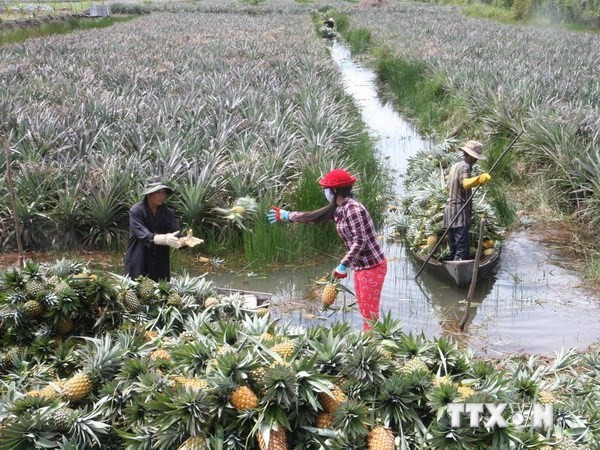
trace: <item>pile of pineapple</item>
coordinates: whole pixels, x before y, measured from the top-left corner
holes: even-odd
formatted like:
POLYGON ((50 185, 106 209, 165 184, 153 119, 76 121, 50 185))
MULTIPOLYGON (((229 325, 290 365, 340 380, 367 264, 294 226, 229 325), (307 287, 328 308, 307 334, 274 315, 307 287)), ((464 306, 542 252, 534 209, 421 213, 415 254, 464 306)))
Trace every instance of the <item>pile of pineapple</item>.
POLYGON ((246 308, 242 295, 218 296, 210 283, 200 277, 177 277, 168 285, 91 272, 79 264, 64 261, 45 267, 30 263, 22 270, 2 273, 2 354, 0 358, 0 449, 54 448, 59 449, 347 449, 542 448, 597 448, 600 444, 599 382, 600 350, 578 355, 573 351, 560 352, 554 360, 511 358, 496 362, 481 360, 444 338, 430 340, 421 335, 403 333, 400 323, 386 316, 368 332, 361 332, 345 322, 304 328, 276 321, 259 311, 246 308), (555 405, 555 426, 551 429, 518 428, 451 428, 446 409, 450 402, 484 402, 522 404, 537 402, 555 405), (57 321, 70 318, 74 323, 71 331, 61 334, 57 321), (69 295, 56 293, 56 283, 67 283, 69 295), (41 307, 23 306, 29 301, 39 302, 41 307))
MULTIPOLYGON (((419 151, 416 155, 408 159, 408 167, 404 183, 404 194, 398 207, 394 207, 389 216, 389 224, 408 244, 416 254, 429 255, 435 248, 434 258, 441 259, 449 255, 447 238, 435 249, 439 239, 443 234, 443 216, 447 198, 447 178, 451 166, 460 160, 461 156, 455 150, 456 142, 449 140, 431 149, 419 151)), ((470 253, 475 254, 479 236, 480 220, 485 217, 484 242, 483 254, 491 254, 498 250, 504 237, 504 228, 499 225, 497 211, 486 198, 486 189, 479 189, 472 200, 474 218, 470 230, 472 247, 470 253)), ((476 164, 473 171, 473 176, 479 175, 480 170, 476 164)))

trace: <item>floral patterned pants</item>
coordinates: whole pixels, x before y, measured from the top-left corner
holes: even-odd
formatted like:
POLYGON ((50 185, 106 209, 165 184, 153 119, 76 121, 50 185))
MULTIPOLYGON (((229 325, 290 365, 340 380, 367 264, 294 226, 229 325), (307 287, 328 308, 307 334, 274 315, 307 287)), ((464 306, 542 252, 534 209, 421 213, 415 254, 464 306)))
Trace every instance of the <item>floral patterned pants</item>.
POLYGON ((387 270, 387 263, 385 259, 383 262, 369 269, 357 270, 354 273, 354 282, 355 292, 361 314, 363 318, 363 329, 367 331, 370 327, 366 320, 379 319, 379 308, 382 289, 387 270))

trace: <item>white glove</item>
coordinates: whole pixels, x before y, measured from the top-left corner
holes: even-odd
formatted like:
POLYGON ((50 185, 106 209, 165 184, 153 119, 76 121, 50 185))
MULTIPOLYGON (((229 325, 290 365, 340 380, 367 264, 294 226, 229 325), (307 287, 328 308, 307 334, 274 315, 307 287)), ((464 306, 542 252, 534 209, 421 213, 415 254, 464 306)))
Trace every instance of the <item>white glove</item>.
POLYGON ((177 236, 180 233, 179 232, 163 234, 158 234, 154 236, 154 243, 157 245, 167 245, 174 248, 180 248, 182 244, 177 236))

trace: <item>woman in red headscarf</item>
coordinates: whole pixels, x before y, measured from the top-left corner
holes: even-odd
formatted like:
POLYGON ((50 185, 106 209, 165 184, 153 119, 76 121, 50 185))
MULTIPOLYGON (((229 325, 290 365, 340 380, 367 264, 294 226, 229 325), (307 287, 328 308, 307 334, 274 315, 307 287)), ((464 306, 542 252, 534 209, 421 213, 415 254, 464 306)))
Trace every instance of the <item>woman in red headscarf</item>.
POLYGON ((329 201, 328 205, 315 211, 305 212, 291 212, 275 207, 268 212, 267 217, 270 223, 282 222, 319 223, 334 219, 337 232, 343 240, 347 250, 339 265, 333 270, 333 275, 338 278, 346 278, 348 268, 354 269, 354 278, 355 292, 363 321, 363 327, 366 331, 370 327, 366 320, 374 320, 379 318, 379 307, 383 284, 387 270, 387 264, 385 256, 377 239, 377 235, 373 221, 365 207, 352 196, 352 187, 357 179, 344 170, 336 169, 331 171, 318 181, 323 189, 325 197, 329 201))

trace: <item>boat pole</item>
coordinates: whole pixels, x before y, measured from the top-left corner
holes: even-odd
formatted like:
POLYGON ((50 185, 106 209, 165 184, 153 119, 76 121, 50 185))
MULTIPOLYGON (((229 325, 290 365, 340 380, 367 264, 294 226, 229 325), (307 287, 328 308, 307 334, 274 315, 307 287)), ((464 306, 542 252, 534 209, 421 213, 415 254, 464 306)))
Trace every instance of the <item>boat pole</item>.
MULTIPOLYGON (((478 185, 473 191, 465 203, 458 212, 452 219, 449 226, 445 230, 425 260, 415 276, 416 280, 420 274, 426 266, 429 261, 441 243, 443 239, 448 233, 452 226, 465 208, 469 205, 472 199, 478 190, 482 185, 478 185)), ((496 160, 490 169, 487 173, 491 173, 495 168, 499 162, 512 147, 523 133, 522 129, 513 140, 496 160)))
POLYGON ((470 309, 473 296, 474 292, 477 282, 478 268, 481 257, 483 250, 483 243, 485 223, 485 217, 482 217, 480 221, 480 226, 478 244, 472 272, 472 277, 469 289, 466 300, 466 310, 460 325, 460 330, 463 331, 468 320, 470 313, 470 309))

